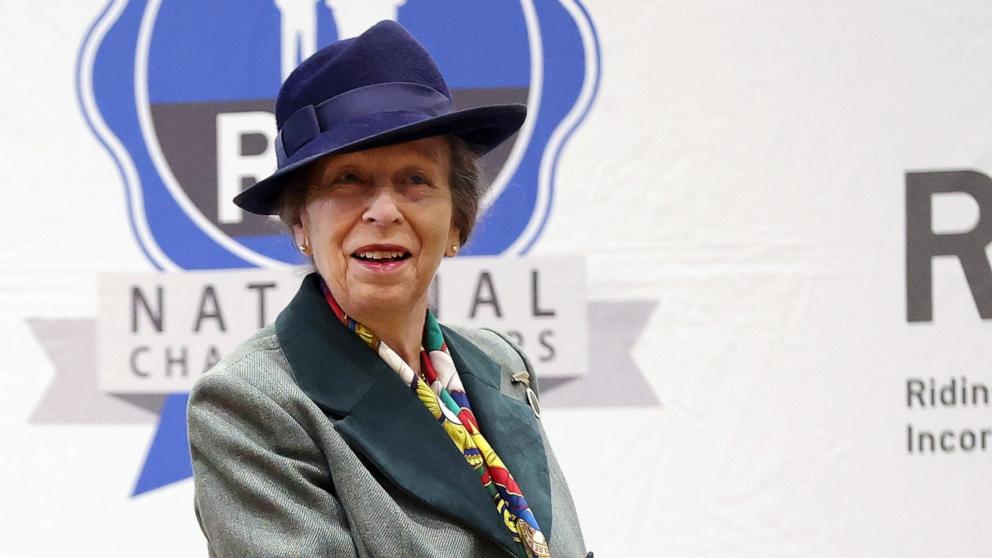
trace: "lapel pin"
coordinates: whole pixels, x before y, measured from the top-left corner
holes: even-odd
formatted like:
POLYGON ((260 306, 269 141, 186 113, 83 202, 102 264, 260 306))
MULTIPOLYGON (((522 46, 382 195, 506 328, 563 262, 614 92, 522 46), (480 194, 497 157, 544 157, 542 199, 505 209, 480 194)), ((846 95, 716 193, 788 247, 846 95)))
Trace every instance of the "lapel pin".
POLYGON ((531 407, 534 414, 537 419, 541 419, 541 410, 539 401, 537 396, 535 392, 529 387, 527 387, 526 392, 527 402, 531 407))
POLYGON ((541 411, 540 404, 536 393, 530 388, 529 372, 525 370, 512 374, 511 378, 513 383, 522 383, 526 388, 526 397, 528 405, 531 407, 536 418, 540 419, 541 411))
POLYGON ((529 387, 530 384, 528 371, 524 370, 524 371, 517 372, 512 375, 512 381, 515 383, 522 383, 526 386, 529 387))

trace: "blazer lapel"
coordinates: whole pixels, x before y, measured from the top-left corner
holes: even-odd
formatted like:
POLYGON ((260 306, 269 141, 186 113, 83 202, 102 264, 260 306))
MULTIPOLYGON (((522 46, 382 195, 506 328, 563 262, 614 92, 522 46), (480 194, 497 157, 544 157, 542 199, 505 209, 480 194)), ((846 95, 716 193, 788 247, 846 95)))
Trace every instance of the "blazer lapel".
POLYGON ((530 407, 526 404, 500 392, 501 376, 500 366, 474 344, 448 328, 442 327, 444 336, 469 399, 483 435, 495 450, 520 487, 544 535, 549 538, 552 531, 551 491, 549 467, 538 423, 530 407))
POLYGON ((335 428, 356 452, 361 454, 394 484, 421 502, 517 555, 520 548, 505 527, 489 495, 448 436, 400 378, 386 363, 335 317, 322 296, 317 275, 312 273, 304 281, 297 295, 276 320, 276 333, 298 384, 328 415, 336 419, 335 428))

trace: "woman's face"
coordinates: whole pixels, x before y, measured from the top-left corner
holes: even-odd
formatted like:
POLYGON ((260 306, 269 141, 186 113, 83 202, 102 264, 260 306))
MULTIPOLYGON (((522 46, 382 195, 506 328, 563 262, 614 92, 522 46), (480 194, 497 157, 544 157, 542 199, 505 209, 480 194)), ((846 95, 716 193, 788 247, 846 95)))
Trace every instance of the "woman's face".
POLYGON ((426 291, 444 254, 453 255, 452 245, 458 245, 459 233, 452 221, 453 206, 449 182, 451 165, 449 143, 445 137, 439 136, 363 151, 328 156, 317 162, 311 173, 311 186, 301 214, 301 224, 293 228, 297 244, 309 243, 316 267, 344 311, 360 320, 381 319, 426 307, 426 291))

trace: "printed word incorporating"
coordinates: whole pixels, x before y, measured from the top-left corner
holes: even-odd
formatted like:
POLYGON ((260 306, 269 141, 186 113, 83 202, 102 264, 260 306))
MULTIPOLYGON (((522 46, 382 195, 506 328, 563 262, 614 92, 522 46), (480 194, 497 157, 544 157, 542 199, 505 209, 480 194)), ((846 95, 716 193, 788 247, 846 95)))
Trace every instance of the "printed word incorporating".
POLYGON ((992 427, 948 427, 946 419, 966 409, 990 408, 992 389, 988 383, 971 381, 966 376, 953 376, 945 380, 933 378, 907 378, 905 385, 905 401, 909 410, 933 412, 929 418, 940 420, 941 428, 923 428, 910 422, 906 427, 907 453, 921 455, 987 452, 992 450, 992 427))

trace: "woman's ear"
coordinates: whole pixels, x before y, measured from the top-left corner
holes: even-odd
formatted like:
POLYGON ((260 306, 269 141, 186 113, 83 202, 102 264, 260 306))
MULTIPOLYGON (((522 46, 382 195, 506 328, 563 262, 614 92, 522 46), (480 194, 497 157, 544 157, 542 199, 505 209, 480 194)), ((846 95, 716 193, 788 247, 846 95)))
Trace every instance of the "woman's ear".
POLYGON ((310 244, 307 228, 305 224, 306 219, 305 214, 301 212, 300 217, 300 221, 292 226, 294 241, 299 251, 306 256, 312 255, 312 248, 310 244))
POLYGON ((453 223, 448 236, 448 242, 444 253, 445 257, 454 257, 461 247, 461 235, 459 230, 453 223))

